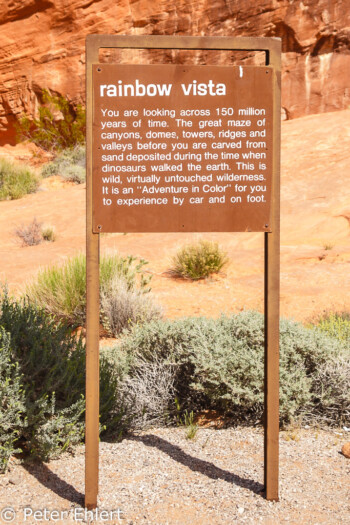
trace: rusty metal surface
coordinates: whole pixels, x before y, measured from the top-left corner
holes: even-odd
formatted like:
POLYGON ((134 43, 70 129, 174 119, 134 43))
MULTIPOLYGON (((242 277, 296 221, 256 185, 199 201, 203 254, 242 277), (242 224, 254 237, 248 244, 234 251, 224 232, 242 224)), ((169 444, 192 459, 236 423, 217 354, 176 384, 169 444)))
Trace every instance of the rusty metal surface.
POLYGON ((270 63, 274 68, 274 110, 273 139, 274 143, 273 164, 272 209, 272 233, 265 234, 265 381, 265 425, 264 446, 265 466, 264 471, 266 498, 275 501, 279 500, 279 335, 280 271, 280 166, 281 106, 281 50, 275 49, 270 54, 270 63))
POLYGON ((216 66, 132 65, 99 64, 93 66, 94 117, 93 126, 93 232, 137 232, 270 231, 270 203, 272 176, 272 82, 273 68, 251 66, 221 67, 216 66))
POLYGON ((279 38, 261 37, 217 37, 195 36, 144 35, 130 36, 128 35, 88 35, 86 40, 88 46, 96 48, 141 48, 150 49, 183 49, 222 50, 240 50, 263 51, 269 53, 274 51, 278 53, 281 45, 279 38))
POLYGON ((86 320, 86 402, 85 425, 85 507, 91 509, 96 508, 97 504, 99 468, 99 235, 92 232, 92 152, 91 148, 92 140, 92 68, 91 64, 98 59, 98 49, 88 44, 86 50, 86 102, 87 112, 86 140, 87 154, 86 167, 87 171, 86 212, 86 301, 87 305, 86 320))

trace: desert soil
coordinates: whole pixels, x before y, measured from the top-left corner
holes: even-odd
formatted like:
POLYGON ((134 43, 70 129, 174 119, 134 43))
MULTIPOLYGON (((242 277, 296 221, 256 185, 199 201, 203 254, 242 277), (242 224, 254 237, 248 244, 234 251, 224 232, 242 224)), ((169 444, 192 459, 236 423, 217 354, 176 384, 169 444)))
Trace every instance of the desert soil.
MULTIPOLYGON (((329 309, 350 309, 350 281, 348 277, 350 260, 350 187, 348 179, 350 168, 350 109, 283 122, 282 129, 281 234, 281 316, 302 320, 307 320, 329 309)), ((163 306, 166 316, 172 318, 190 315, 216 317, 223 313, 235 312, 245 309, 263 309, 263 235, 251 233, 186 234, 182 233, 137 234, 136 233, 101 235, 101 251, 116 250, 123 254, 132 254, 149 260, 148 270, 152 275, 152 290, 156 300, 163 306), (199 237, 215 240, 228 252, 230 263, 222 274, 199 282, 193 282, 170 278, 166 273, 171 264, 171 258, 181 245, 199 237)), ((43 181, 39 192, 19 200, 0 203, 0 281, 7 281, 11 291, 20 292, 28 281, 34 278, 40 267, 63 261, 70 256, 85 249, 85 185, 65 184, 55 177, 43 181), (23 248, 14 234, 16 226, 30 223, 35 216, 38 221, 54 226, 57 232, 57 242, 23 248)), ((31 160, 31 154, 22 146, 1 148, 0 154, 13 158, 31 160)))
MULTIPOLYGON (((263 496, 263 434, 261 429, 239 427, 226 429, 199 428, 194 440, 186 439, 186 429, 154 429, 129 437, 118 443, 100 443, 100 472, 99 511, 116 511, 111 520, 94 519, 89 523, 101 523, 129 525, 208 525, 255 524, 276 525, 284 524, 303 525, 348 525, 350 521, 349 483, 350 461, 339 453, 341 444, 348 434, 341 431, 322 431, 299 429, 280 433, 280 502, 267 502, 263 496)), ((79 522, 84 504, 84 446, 77 448, 74 458, 67 455, 49 463, 29 464, 21 465, 11 462, 11 469, 6 476, 0 476, 0 509, 11 508, 5 516, 16 514, 16 525, 39 523, 31 516, 24 520, 25 513, 46 509, 59 511, 56 523, 68 525, 79 522)), ((50 523, 54 523, 55 515, 49 514, 50 523)))
MULTIPOLYGON (((262 497, 263 469, 263 436, 261 430, 249 428, 212 429, 200 428, 194 441, 186 440, 184 429, 155 429, 116 443, 101 443, 100 509, 121 511, 121 518, 104 523, 145 524, 202 524, 261 523, 272 525, 283 523, 332 525, 350 523, 349 490, 350 461, 340 454, 341 445, 350 438, 345 430, 318 431, 306 429, 281 433, 281 455, 280 502, 268 502, 262 497)), ((350 310, 350 290, 350 186, 347 179, 350 169, 350 110, 307 117, 283 123, 281 209, 281 314, 304 322, 329 310, 350 310)), ((230 264, 221 275, 197 283, 171 278, 166 274, 177 247, 200 236, 192 234, 131 234, 127 233, 101 236, 101 252, 112 250, 148 259, 154 298, 163 306, 166 316, 172 318, 189 315, 218 317, 221 312, 228 313, 248 309, 263 310, 263 234, 202 234, 201 237, 218 241, 229 254, 230 264)), ((43 181, 39 192, 19 200, 0 203, 0 281, 8 283, 10 290, 19 294, 42 266, 64 261, 68 257, 84 250, 85 208, 85 187, 65 183, 55 177, 43 181), (34 219, 54 226, 57 232, 57 242, 22 248, 14 234, 16 226, 30 223, 34 219)), ((18 512, 14 524, 33 523, 32 519, 24 520, 24 507, 67 511, 83 505, 84 481, 84 447, 79 447, 74 458, 66 456, 47 464, 21 465, 16 458, 11 461, 9 473, 0 477, 1 492, 0 507, 11 506, 18 512)), ((19 161, 37 162, 25 146, 1 148, 0 154, 19 161)), ((74 523, 71 516, 56 523, 74 523)))

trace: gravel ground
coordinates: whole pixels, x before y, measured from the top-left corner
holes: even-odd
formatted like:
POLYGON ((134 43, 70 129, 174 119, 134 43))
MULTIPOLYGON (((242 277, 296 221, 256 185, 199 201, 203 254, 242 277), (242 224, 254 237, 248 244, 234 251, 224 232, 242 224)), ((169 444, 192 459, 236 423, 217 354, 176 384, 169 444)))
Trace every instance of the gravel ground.
MULTIPOLYGON (((0 509, 11 507, 16 513, 13 523, 20 525, 27 523, 53 523, 70 524, 79 522, 115 524, 195 525, 250 524, 350 524, 350 461, 340 453, 342 445, 349 440, 350 434, 340 430, 323 431, 312 429, 297 429, 280 433, 280 502, 267 502, 263 496, 263 434, 262 429, 240 428, 217 430, 201 427, 193 440, 187 440, 185 428, 153 429, 128 438, 118 443, 100 443, 100 478, 99 507, 100 517, 85 515, 82 509, 84 486, 84 446, 77 448, 74 456, 66 455, 55 461, 37 464, 22 464, 16 459, 12 460, 7 474, 0 476, 0 509), (29 516, 30 509, 44 513, 29 516)), ((11 511, 0 513, 0 523, 8 523, 13 516, 11 511)))

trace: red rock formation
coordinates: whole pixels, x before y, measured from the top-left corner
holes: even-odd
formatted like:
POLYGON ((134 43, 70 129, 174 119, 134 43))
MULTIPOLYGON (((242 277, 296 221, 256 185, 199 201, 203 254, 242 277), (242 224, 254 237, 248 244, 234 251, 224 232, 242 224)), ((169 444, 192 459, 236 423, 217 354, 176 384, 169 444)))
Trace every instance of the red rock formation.
MULTIPOLYGON (((14 121, 24 112, 34 115, 43 88, 66 95, 75 102, 84 100, 84 46, 85 36, 92 33, 125 34, 149 34, 234 36, 279 36, 283 42, 283 105, 286 119, 313 113, 346 108, 350 103, 350 4, 348 0, 200 0, 128 0, 113 2, 109 0, 11 0, 0 5, 0 128, 2 144, 14 140, 14 121)), ((234 61, 228 52, 150 52, 124 51, 121 58, 125 62, 158 62, 167 61, 226 64, 234 61)), ((247 63, 261 63, 261 57, 239 56, 247 63)))

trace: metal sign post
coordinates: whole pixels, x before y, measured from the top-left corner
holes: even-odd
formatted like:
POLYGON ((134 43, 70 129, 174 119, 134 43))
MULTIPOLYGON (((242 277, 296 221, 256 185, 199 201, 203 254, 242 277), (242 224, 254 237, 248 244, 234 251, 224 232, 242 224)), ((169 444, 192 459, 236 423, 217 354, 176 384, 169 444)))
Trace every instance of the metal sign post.
POLYGON ((254 38, 89 35, 86 41, 87 114, 87 328, 86 361, 86 469, 85 507, 92 509, 97 506, 98 484, 99 403, 99 232, 222 231, 255 231, 265 233, 265 424, 264 475, 267 500, 278 500, 279 376, 279 212, 280 120, 280 39, 254 38), (120 65, 99 63, 99 48, 238 50, 265 51, 265 67, 249 66, 120 65))

